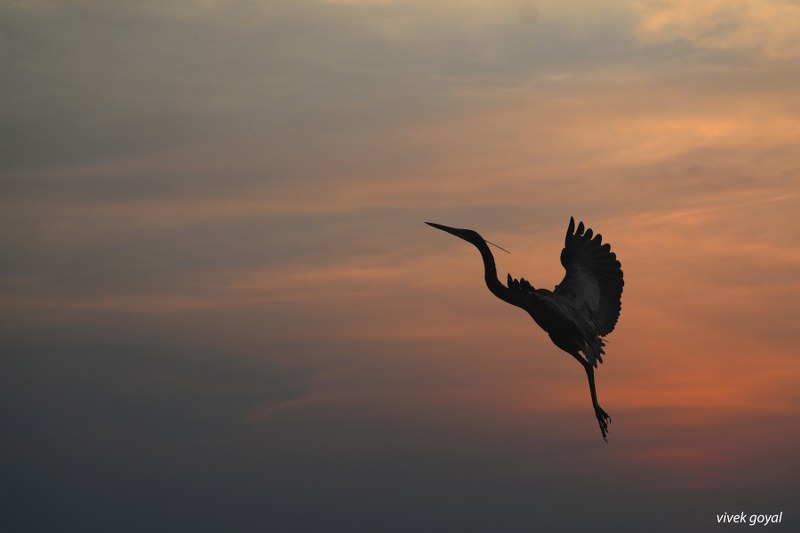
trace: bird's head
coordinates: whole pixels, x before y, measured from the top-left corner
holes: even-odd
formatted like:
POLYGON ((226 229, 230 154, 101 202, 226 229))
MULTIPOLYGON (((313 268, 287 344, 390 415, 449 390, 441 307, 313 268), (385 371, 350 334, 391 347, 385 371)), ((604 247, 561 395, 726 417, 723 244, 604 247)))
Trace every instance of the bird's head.
POLYGON ((468 229, 459 229, 430 222, 426 222, 427 225, 446 232, 465 240, 477 246, 485 242, 483 238, 475 231, 468 229))
POLYGON ((486 245, 490 244, 505 252, 510 254, 509 251, 485 239, 474 230, 454 228, 430 222, 425 222, 430 226, 441 230, 456 236, 476 246, 481 252, 483 254, 484 250, 491 255, 486 245))

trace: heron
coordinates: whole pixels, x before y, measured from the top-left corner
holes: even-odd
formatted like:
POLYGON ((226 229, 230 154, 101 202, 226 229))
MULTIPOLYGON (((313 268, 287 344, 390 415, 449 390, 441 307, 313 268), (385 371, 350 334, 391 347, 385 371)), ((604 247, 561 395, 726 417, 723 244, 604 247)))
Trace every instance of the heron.
POLYGON ((548 335, 555 345, 576 359, 584 367, 588 380, 592 403, 603 439, 607 442, 608 426, 612 418, 598 404, 594 373, 598 364, 603 362, 605 337, 613 331, 620 315, 624 281, 620 263, 608 243, 603 244, 601 234, 596 234, 581 221, 576 227, 574 217, 571 216, 560 260, 566 272, 564 278, 552 291, 535 287, 523 277, 518 280, 508 274, 506 286, 498 278, 494 257, 485 239, 474 230, 454 228, 430 222, 426 224, 467 241, 479 249, 484 265, 484 278, 489 291, 498 298, 527 312, 548 335))

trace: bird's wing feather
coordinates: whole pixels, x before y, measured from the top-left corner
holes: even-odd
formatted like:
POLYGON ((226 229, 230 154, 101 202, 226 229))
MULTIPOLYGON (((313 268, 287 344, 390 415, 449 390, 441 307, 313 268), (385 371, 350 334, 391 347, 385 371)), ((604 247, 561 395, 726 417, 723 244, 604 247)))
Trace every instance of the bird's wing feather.
POLYGON ((572 216, 565 240, 565 246, 561 254, 561 262, 566 271, 565 277, 555 289, 554 294, 569 302, 571 306, 583 316, 598 337, 612 333, 618 319, 621 308, 621 298, 624 282, 620 263, 608 244, 602 244, 602 238, 600 234, 593 235, 592 229, 585 228, 581 221, 576 228, 572 216))

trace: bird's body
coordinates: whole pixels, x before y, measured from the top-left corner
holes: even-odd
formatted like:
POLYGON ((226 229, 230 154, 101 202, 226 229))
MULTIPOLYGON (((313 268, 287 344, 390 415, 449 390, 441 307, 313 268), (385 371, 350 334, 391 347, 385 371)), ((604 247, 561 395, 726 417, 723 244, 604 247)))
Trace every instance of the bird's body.
POLYGON ((580 223, 577 227, 571 218, 560 260, 566 271, 565 277, 552 291, 535 288, 523 278, 517 280, 508 275, 506 286, 498 280, 494 258, 485 240, 475 231, 453 228, 428 222, 431 226, 464 239, 477 247, 483 257, 486 286, 497 297, 526 311, 541 328, 546 331, 555 345, 571 355, 583 365, 588 377, 593 406, 604 440, 607 434, 610 418, 597 403, 594 374, 598 362, 602 363, 605 343, 603 337, 613 331, 621 311, 621 296, 624 284, 621 266, 608 244, 602 244, 602 237, 580 223))

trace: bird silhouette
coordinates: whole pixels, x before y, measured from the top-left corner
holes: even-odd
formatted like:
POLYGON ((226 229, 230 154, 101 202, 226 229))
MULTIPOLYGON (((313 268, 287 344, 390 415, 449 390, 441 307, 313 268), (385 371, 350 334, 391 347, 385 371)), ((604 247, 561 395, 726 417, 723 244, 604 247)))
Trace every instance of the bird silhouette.
POLYGON ((603 337, 612 332, 618 320, 624 283, 621 266, 609 244, 603 244, 601 234, 595 234, 580 221, 576 229, 574 218, 571 217, 560 259, 566 271, 564 278, 553 291, 535 288, 525 278, 513 279, 509 273, 506 287, 498 279, 495 261, 485 239, 474 230, 454 228, 430 222, 426 224, 456 236, 474 245, 483 258, 485 282, 491 293, 506 302, 525 310, 541 328, 546 331, 555 345, 575 358, 583 367, 587 375, 593 406, 603 439, 607 442, 608 424, 612 418, 598 405, 594 374, 594 370, 605 354, 603 337))

